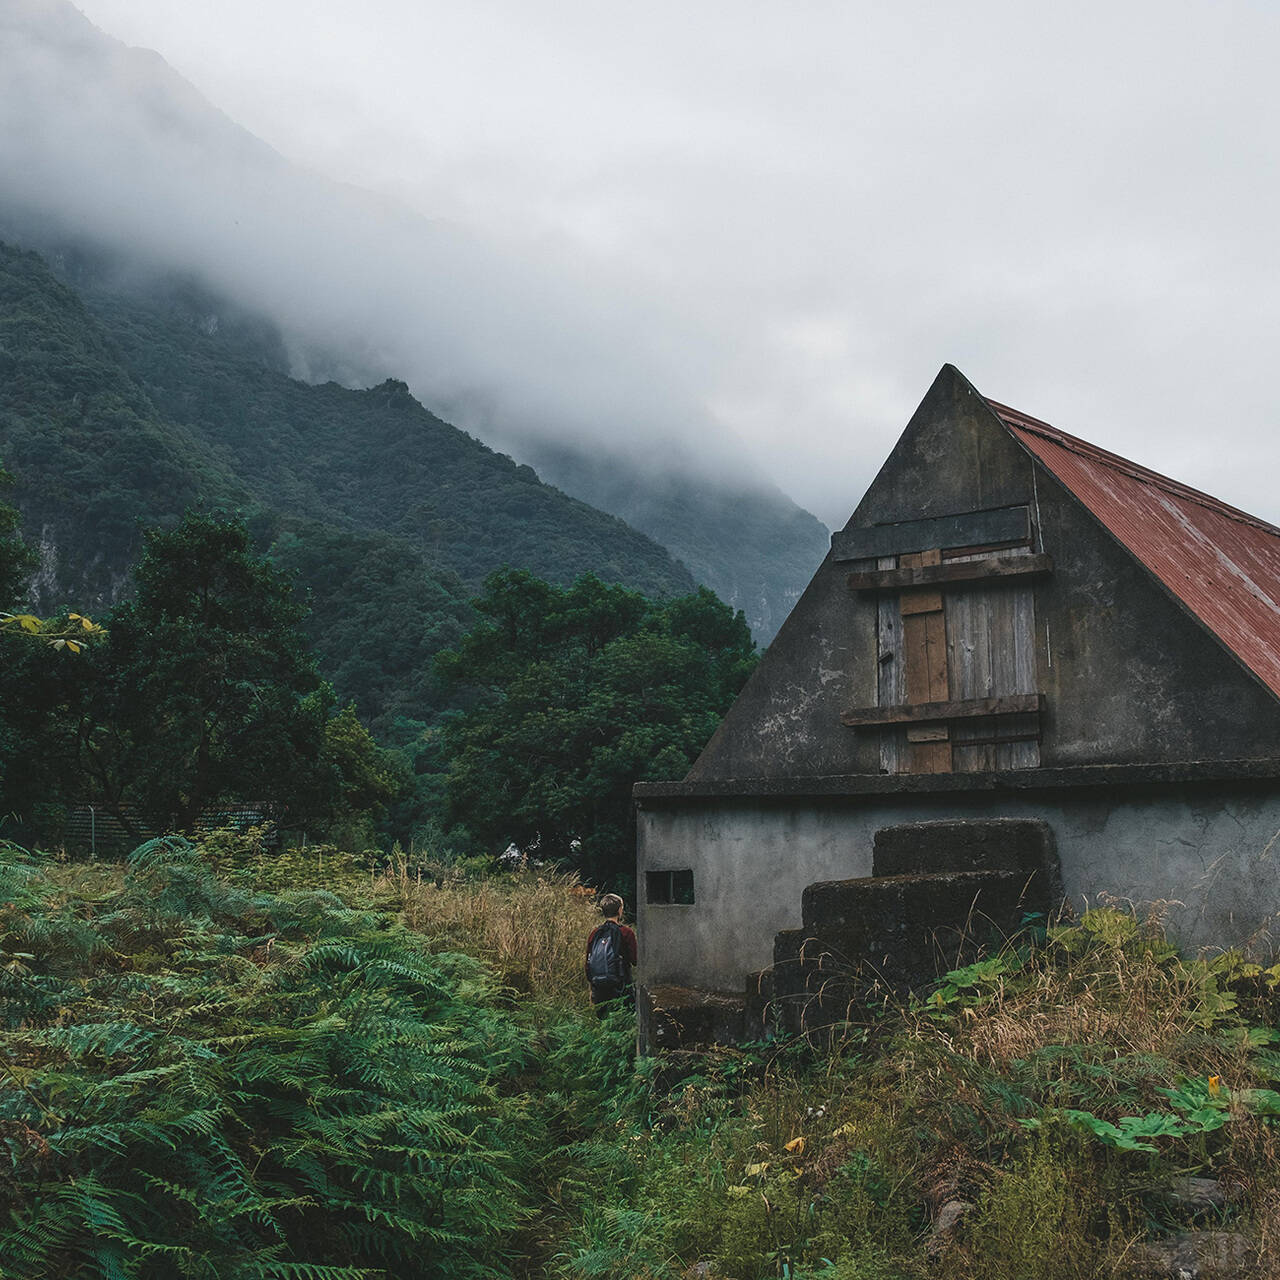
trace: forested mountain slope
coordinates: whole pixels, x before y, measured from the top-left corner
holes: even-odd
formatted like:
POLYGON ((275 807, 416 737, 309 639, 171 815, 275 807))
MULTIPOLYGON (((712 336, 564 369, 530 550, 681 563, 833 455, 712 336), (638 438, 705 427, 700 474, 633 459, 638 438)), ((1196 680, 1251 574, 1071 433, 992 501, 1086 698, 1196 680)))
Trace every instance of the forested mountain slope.
POLYGON ((775 488, 726 478, 723 483, 710 483, 704 476, 640 464, 636 459, 598 449, 529 441, 527 447, 511 446, 548 481, 588 503, 615 514, 666 547, 688 567, 694 578, 744 614, 760 645, 770 642, 830 547, 830 533, 822 523, 775 488))
MULTIPOLYGON (((238 483, 311 518, 340 517, 366 529, 385 529, 440 550, 434 563, 474 578, 497 557, 557 579, 587 566, 650 592, 686 589, 655 549, 534 486, 531 476, 458 436, 392 388, 356 404, 335 388, 309 396, 285 376, 348 388, 401 380, 428 404, 534 468, 554 485, 645 533, 746 616, 758 639, 769 640, 827 550, 827 530, 751 469, 699 400, 678 389, 675 369, 644 365, 642 334, 661 329, 660 319, 633 314, 638 299, 576 290, 480 234, 299 167, 233 120, 153 51, 128 47, 94 26, 68 0, 28 0, 0 8, 0 58, 16 124, 0 134, 0 238, 74 261, 85 245, 108 246, 132 273, 152 272, 148 287, 93 293, 131 365, 167 420, 198 432, 238 483), (681 445, 694 433, 707 438, 696 466, 681 445), (198 288, 174 286, 177 276, 200 281, 218 294, 216 304, 198 288), (387 462, 407 437, 423 447, 387 462)), ((67 276, 76 289, 103 283, 67 276)))
POLYGON ((434 566, 454 571, 471 587, 501 564, 523 567, 550 581, 565 583, 586 571, 659 596, 692 590, 693 578, 663 548, 618 520, 539 481, 536 474, 439 419, 418 403, 401 380, 389 380, 368 390, 353 390, 331 381, 316 386, 287 375, 282 340, 268 329, 246 340, 246 320, 224 301, 163 283, 139 290, 88 288, 85 299, 119 345, 131 369, 166 420, 179 425, 225 462, 259 504, 274 511, 395 534, 416 543, 434 566))
POLYGON ((541 483, 531 469, 495 452, 422 409, 400 381, 357 392, 331 382, 315 386, 289 377, 287 352, 275 328, 172 278, 108 287, 103 270, 68 256, 59 261, 61 281, 39 255, 0 244, 0 459, 16 476, 14 500, 43 559, 32 602, 45 611, 67 602, 98 610, 118 600, 144 524, 169 523, 192 504, 243 511, 258 537, 312 594, 312 634, 327 675, 375 723, 403 716, 430 718, 432 654, 461 635, 470 618, 468 600, 488 572, 508 564, 564 584, 586 571, 658 596, 691 591, 694 580, 664 549, 618 520, 541 483))
POLYGON ((40 257, 0 245, 0 461, 16 474, 19 484, 16 494, 29 542, 40 547, 43 565, 37 581, 37 602, 44 608, 56 601, 75 600, 87 609, 113 602, 140 544, 138 520, 162 522, 176 517, 197 498, 223 503, 237 502, 244 492, 189 434, 163 421, 143 389, 127 368, 119 351, 72 291, 55 280, 40 257))

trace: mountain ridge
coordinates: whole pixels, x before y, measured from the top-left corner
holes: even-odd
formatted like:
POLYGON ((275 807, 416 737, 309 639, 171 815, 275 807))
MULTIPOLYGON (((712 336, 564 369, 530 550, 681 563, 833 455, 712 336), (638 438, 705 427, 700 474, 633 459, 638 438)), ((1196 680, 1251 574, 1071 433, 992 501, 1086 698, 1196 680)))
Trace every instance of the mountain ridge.
POLYGON ((692 592, 694 580, 662 547, 617 519, 541 483, 535 473, 428 413, 397 380, 361 391, 298 382, 255 355, 272 331, 246 334, 244 316, 229 325, 214 324, 217 302, 190 286, 165 301, 112 294, 86 302, 35 253, 0 244, 0 458, 16 476, 13 499, 43 560, 33 588, 37 608, 101 610, 120 600, 146 524, 173 524, 189 506, 239 512, 313 596, 312 636, 329 672, 348 672, 338 687, 374 723, 401 717, 427 721, 443 706, 430 676, 433 652, 456 641, 472 622, 469 601, 488 572, 510 564, 563 584, 587 572, 663 597, 692 592), (363 661, 349 649, 363 644, 370 650, 363 661))
POLYGON ((717 592, 745 609, 759 639, 769 639, 828 548, 825 528, 762 480, 749 480, 731 440, 717 443, 723 462, 693 474, 674 462, 661 474, 672 440, 715 428, 684 388, 655 380, 646 335, 661 332, 661 317, 631 317, 638 300, 556 293, 557 280, 467 233, 299 167, 230 118, 155 52, 132 48, 102 32, 64 0, 26 0, 0 16, 0 43, 22 129, 0 137, 0 163, 11 176, 0 221, 13 239, 45 251, 76 244, 106 243, 143 270, 186 274, 207 292, 275 324, 292 373, 318 383, 331 378, 349 387, 402 379, 428 409, 472 402, 501 406, 497 421, 485 411, 461 424, 532 465, 565 492, 641 527, 717 592), (630 365, 616 365, 618 333, 643 350, 630 365), (636 466, 609 441, 634 440, 647 461, 636 466), (574 435, 595 440, 572 466, 565 459, 574 435), (593 335, 602 326, 613 334, 602 346, 593 335))

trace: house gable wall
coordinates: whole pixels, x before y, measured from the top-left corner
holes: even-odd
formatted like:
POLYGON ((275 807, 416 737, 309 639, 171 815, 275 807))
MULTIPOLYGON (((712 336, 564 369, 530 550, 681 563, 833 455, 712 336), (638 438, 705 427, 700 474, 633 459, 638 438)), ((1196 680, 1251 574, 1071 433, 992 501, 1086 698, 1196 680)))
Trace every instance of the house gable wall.
MULTIPOLYGON (((939 375, 845 529, 1027 505, 1040 532, 1037 547, 1053 557, 1054 572, 1034 587, 1036 688, 1043 693, 1041 762, 1044 766, 1274 757, 1280 740, 1280 703, 1017 441, 963 376, 947 365, 939 375)), ((689 781, 790 778, 879 773, 879 731, 847 728, 840 721, 843 710, 877 704, 876 599, 846 586, 851 564, 828 555, 749 682, 689 774, 689 781)))

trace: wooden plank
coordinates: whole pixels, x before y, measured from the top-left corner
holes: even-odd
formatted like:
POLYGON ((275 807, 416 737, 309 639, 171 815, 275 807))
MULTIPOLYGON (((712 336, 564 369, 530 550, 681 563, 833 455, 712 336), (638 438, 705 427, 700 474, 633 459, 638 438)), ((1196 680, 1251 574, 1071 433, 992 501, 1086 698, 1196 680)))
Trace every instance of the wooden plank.
POLYGON ((923 616, 927 652, 926 661, 926 696, 920 700, 931 702, 946 702, 950 697, 946 639, 945 614, 940 610, 923 616))
MULTIPOLYGON (((940 591, 923 593, 906 593, 900 598, 906 659, 905 668, 906 702, 921 704, 947 697, 947 662, 945 646, 945 619, 940 591)), ((905 746, 907 771, 914 773, 935 773, 950 772, 952 768, 951 746, 947 740, 913 741, 908 731, 905 746)), ((909 570, 938 566, 941 562, 941 550, 934 546, 921 552, 902 556, 899 564, 909 570)))
POLYGON ((918 743, 950 741, 950 732, 948 726, 944 724, 938 725, 909 725, 906 729, 906 738, 909 743, 918 743))
MULTIPOLYGON (((901 616, 896 599, 882 594, 877 603, 877 703, 885 707, 906 702, 905 681, 904 642, 901 616)), ((890 725, 880 731, 880 770, 889 775, 904 771, 907 766, 906 744, 903 740, 903 729, 890 725)), ((881 557, 875 567, 883 570, 896 568, 896 557, 881 557)))
MULTIPOLYGON (((915 614, 940 612, 943 606, 941 590, 935 589, 906 590, 900 594, 900 611, 904 617, 915 614)), ((906 568, 901 571, 909 574, 925 572, 938 569, 941 562, 941 551, 935 548, 915 555, 902 557, 906 568)))
POLYGON ((1040 766, 1040 716, 1016 716, 997 723, 997 744, 995 748, 995 767, 1001 769, 1035 768, 1040 766))
POLYGON ((909 704, 924 704, 930 701, 929 692, 927 638, 925 631, 926 621, 932 614, 907 615, 902 619, 904 641, 905 691, 905 701, 909 704))
MULTIPOLYGON (((1000 554, 1017 554, 1022 555, 1031 554, 1029 539, 1024 538, 1015 541, 976 546, 968 546, 960 548, 943 548, 943 561, 984 559, 1000 554)), ((852 562, 856 568, 859 562, 852 562)))
POLYGON ((924 591, 903 591, 899 598, 899 610, 904 617, 914 614, 940 612, 943 606, 941 593, 935 589, 924 591))
POLYGON ((832 556, 835 561, 844 561, 891 555, 903 555, 932 548, 968 547, 1021 542, 1030 537, 1030 515, 1027 506, 1019 506, 962 513, 928 519, 876 525, 863 528, 837 531, 832 537, 832 556))
POLYGON ((1014 692, 1032 692, 1037 687, 1034 630, 1034 602, 1032 589, 1026 588, 1010 593, 1009 601, 1012 611, 1014 692))
POLYGON ((911 744, 909 748, 910 756, 910 772, 927 774, 948 773, 953 771, 952 749, 949 742, 911 744))
POLYGON ((1039 693, 996 696, 991 698, 957 701, 942 701, 902 704, 895 706, 856 708, 841 714, 842 723, 850 727, 875 727, 891 724, 942 722, 985 716, 1021 715, 1039 713, 1043 704, 1043 695, 1039 693))
MULTIPOLYGON (((984 603, 987 592, 967 591, 960 593, 949 593, 946 602, 947 636, 952 697, 959 702, 987 698, 994 694, 990 682, 990 645, 984 603)), ((994 752, 992 748, 974 741, 991 733, 992 718, 955 722, 951 732, 953 769, 962 772, 985 771, 994 767, 994 752)))
POLYGON ((933 566, 852 572, 847 576, 847 584, 851 590, 859 592, 906 590, 936 585, 959 588, 971 586, 987 586, 1002 581, 1014 583, 1027 578, 1043 578, 1053 571, 1052 557, 1045 555, 1019 555, 1009 554, 975 559, 952 558, 933 566))

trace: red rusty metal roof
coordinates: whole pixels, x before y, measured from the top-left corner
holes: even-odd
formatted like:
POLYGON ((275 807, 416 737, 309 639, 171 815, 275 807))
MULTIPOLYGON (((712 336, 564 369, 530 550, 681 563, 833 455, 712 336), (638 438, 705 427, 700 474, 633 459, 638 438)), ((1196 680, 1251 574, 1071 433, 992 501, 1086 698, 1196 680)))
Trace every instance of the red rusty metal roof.
POLYGON ((989 399, 988 403, 1011 432, 1135 556, 1276 695, 1280 697, 1280 529, 1213 498, 989 399))

